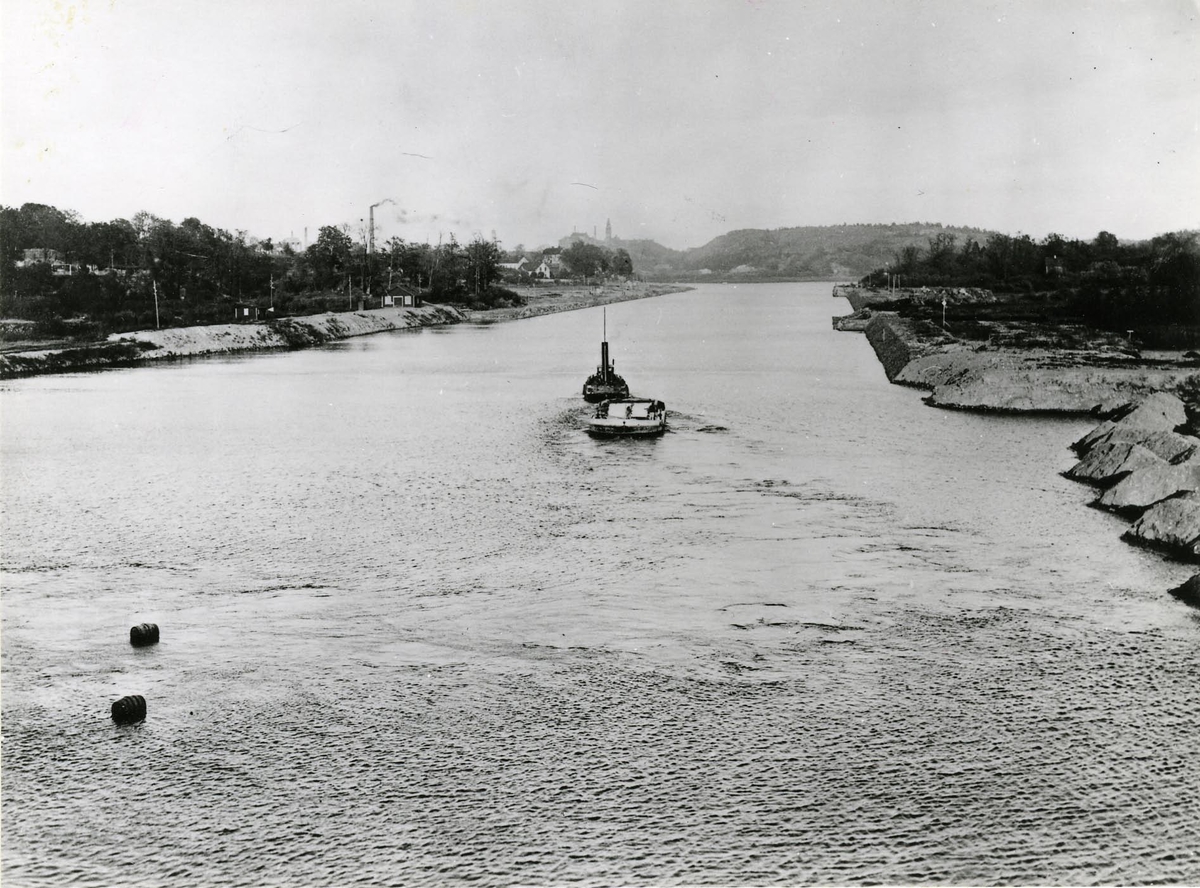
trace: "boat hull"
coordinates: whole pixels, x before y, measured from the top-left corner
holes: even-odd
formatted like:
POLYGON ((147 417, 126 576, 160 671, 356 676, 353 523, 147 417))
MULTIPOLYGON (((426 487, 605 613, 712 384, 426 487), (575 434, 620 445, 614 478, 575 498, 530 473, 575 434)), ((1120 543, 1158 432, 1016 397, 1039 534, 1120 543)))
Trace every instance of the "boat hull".
POLYGON ((631 420, 589 420, 587 432, 594 437, 616 438, 627 437, 647 437, 661 435, 666 429, 665 421, 659 420, 654 422, 631 420))

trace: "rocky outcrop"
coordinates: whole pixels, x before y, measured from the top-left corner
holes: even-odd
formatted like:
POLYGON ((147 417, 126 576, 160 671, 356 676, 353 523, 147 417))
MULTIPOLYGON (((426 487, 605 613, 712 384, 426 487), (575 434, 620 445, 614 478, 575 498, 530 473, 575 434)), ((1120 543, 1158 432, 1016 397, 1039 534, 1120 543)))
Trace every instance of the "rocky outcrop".
POLYGON ((1166 464, 1162 458, 1142 445, 1126 441, 1127 442, 1106 442, 1098 444, 1089 451, 1086 457, 1065 473, 1069 478, 1101 485, 1113 484, 1122 477, 1138 469, 1166 464))
POLYGON ((1169 590, 1170 594, 1191 605, 1196 607, 1200 607, 1200 573, 1193 576, 1180 586, 1169 590))
POLYGON ((1177 396, 1164 392, 1156 392, 1140 401, 1128 405, 1117 410, 1112 418, 1119 424, 1149 429, 1174 429, 1186 424, 1188 417, 1186 406, 1177 396))
POLYGON ((1165 430, 1154 431, 1132 426, 1118 424, 1109 428, 1104 434, 1096 436, 1089 433, 1087 447, 1081 447, 1078 441, 1074 446, 1077 451, 1091 454, 1104 445, 1127 444, 1135 444, 1153 453, 1166 462, 1179 462, 1191 455, 1200 445, 1200 439, 1193 436, 1165 430))
MULTIPOLYGON (((1185 404, 1177 397, 1162 391, 1156 391, 1137 401, 1128 404, 1116 411, 1113 417, 1098 426, 1072 446, 1079 452, 1086 451, 1094 444, 1120 430, 1133 435, 1140 441, 1145 438, 1147 432, 1171 432, 1186 424, 1188 419, 1185 404)), ((1134 439, 1126 436, 1125 441, 1134 439)))
POLYGON ((1200 462, 1187 462, 1179 465, 1165 464, 1141 468, 1130 473, 1104 492, 1096 502, 1099 506, 1117 511, 1138 513, 1157 503, 1184 492, 1200 490, 1200 462))
POLYGON ((1111 417, 1071 445, 1083 458, 1065 474, 1074 479, 1113 487, 1097 503, 1112 509, 1140 509, 1189 487, 1192 474, 1186 462, 1200 448, 1200 439, 1174 431, 1187 423, 1186 406, 1174 395, 1158 392, 1136 402, 1130 402, 1112 411, 1111 417))
POLYGON ((1173 553, 1186 555, 1200 561, 1200 493, 1190 492, 1158 502, 1147 509, 1124 535, 1128 541, 1166 550, 1173 553))
POLYGON ((1111 485, 1096 501, 1096 505, 1116 511, 1138 514, 1157 503, 1190 491, 1200 490, 1200 457, 1194 456, 1200 439, 1176 432, 1187 423, 1187 409, 1179 398, 1163 392, 1158 392, 1119 408, 1113 415, 1071 446, 1083 457, 1067 474, 1073 478, 1111 485))
POLYGON ((1167 393, 1157 393, 1114 410, 1108 419, 1071 445, 1082 457, 1066 476, 1107 487, 1094 504, 1136 518, 1123 537, 1127 541, 1164 550, 1180 558, 1200 561, 1200 438, 1178 431, 1187 428, 1187 411, 1181 399, 1167 393))

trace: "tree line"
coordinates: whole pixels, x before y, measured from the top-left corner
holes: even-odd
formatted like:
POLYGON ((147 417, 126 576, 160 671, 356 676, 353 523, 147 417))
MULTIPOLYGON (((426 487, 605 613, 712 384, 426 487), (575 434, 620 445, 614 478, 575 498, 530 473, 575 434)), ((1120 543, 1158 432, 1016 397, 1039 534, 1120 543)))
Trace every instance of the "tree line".
POLYGON ((178 224, 146 212, 107 222, 86 222, 77 213, 30 202, 18 208, 0 206, 0 317, 37 321, 48 333, 87 335, 149 328, 230 322, 239 306, 255 306, 260 317, 293 315, 380 305, 384 294, 410 289, 427 301, 463 303, 473 307, 489 307, 518 299, 515 293, 499 287, 501 250, 497 243, 478 237, 463 245, 454 237, 435 245, 392 238, 375 251, 344 226, 321 226, 314 243, 304 249, 251 238, 246 231, 218 229, 190 216, 178 224))
POLYGON ((895 253, 891 262, 860 279, 864 286, 886 286, 897 279, 902 287, 979 287, 1001 292, 1030 294, 1049 291, 1069 296, 1084 321, 1108 328, 1200 323, 1200 232, 1177 232, 1160 235, 1147 241, 1123 242, 1110 232, 1101 231, 1091 242, 1051 234, 1039 243, 1027 235, 992 234, 982 243, 971 237, 960 243, 954 234, 942 233, 928 239, 927 249, 908 245, 895 253))
POLYGON ((502 283, 530 283, 529 273, 504 268, 504 262, 523 255, 536 263, 554 253, 555 276, 587 279, 634 273, 629 253, 577 242, 565 250, 503 253, 498 242, 478 236, 463 244, 453 234, 436 245, 393 238, 375 246, 366 231, 354 233, 346 226, 321 226, 313 243, 304 248, 250 237, 246 231, 215 228, 192 216, 178 223, 144 212, 107 222, 86 222, 76 213, 29 202, 18 208, 0 206, 0 317, 36 321, 42 334, 84 337, 156 327, 185 326, 232 322, 247 305, 261 318, 380 306, 385 295, 418 294, 423 301, 461 304, 471 308, 488 308, 521 303, 520 297, 502 283))

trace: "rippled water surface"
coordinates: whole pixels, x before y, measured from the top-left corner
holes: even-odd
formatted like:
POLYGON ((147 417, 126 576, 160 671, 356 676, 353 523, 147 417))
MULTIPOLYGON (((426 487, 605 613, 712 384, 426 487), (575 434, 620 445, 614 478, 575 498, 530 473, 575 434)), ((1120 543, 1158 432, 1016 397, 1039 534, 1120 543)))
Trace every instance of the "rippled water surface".
POLYGON ((832 332, 829 317, 848 310, 823 284, 714 287, 608 307, 608 333, 617 367, 637 393, 665 400, 672 429, 657 441, 596 442, 581 432, 580 386, 599 358, 599 308, 509 323, 377 335, 318 350, 8 382, 0 393, 3 453, 3 884, 10 886, 462 884, 1099 883, 1200 882, 1200 689, 1196 683, 1200 616, 1165 594, 1191 570, 1120 542, 1123 521, 1086 507, 1091 491, 1059 477, 1087 420, 1008 418, 931 410, 916 392, 889 385, 863 336, 832 332), (144 694, 150 715, 139 727, 114 727, 108 706, 123 694, 144 694), (158 622, 160 645, 131 649, 129 626, 158 622))

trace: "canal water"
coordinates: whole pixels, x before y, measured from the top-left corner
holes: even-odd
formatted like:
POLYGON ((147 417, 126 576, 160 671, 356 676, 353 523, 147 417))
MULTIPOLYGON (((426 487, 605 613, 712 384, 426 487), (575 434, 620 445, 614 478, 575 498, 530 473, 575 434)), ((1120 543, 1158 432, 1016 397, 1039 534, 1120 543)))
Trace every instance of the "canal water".
POLYGON ((889 385, 863 336, 832 331, 829 317, 849 312, 827 284, 718 286, 607 307, 607 332, 616 366, 637 393, 666 401, 671 430, 658 440, 602 442, 585 435, 580 387, 599 359, 601 308, 511 322, 375 335, 321 349, 6 382, 2 388, 2 879, 9 886, 310 885, 1089 884, 1200 883, 1200 616, 1165 593, 1192 570, 1119 541, 1125 522, 1088 507, 1092 492, 1060 477, 1089 421, 948 413, 923 405, 920 392, 889 385), (137 727, 114 726, 109 704, 125 694, 144 694, 149 717, 137 727), (129 627, 147 620, 161 627, 157 647, 130 648, 129 627))

